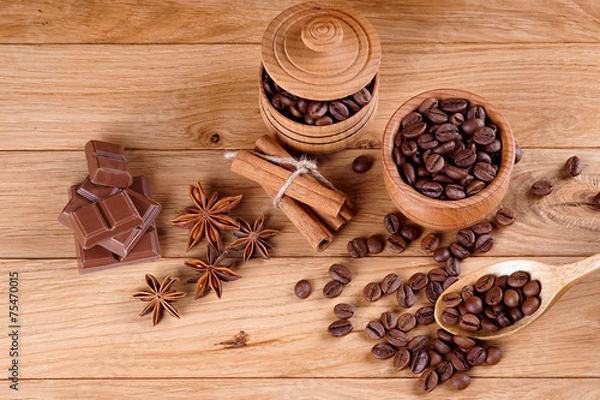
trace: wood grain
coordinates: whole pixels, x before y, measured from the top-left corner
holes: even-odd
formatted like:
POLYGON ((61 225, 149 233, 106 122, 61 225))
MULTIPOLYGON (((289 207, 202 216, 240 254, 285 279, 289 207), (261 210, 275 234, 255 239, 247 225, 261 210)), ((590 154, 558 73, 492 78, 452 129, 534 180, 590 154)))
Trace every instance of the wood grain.
MULTIPOLYGON (((145 399, 156 397, 167 400, 192 397, 200 393, 211 393, 211 399, 254 399, 258 397, 267 400, 292 399, 299 400, 321 398, 328 399, 339 398, 360 400, 376 394, 382 398, 394 398, 401 394, 403 399, 423 398, 424 394, 416 389, 417 385, 416 379, 410 378, 380 379, 376 378, 364 379, 350 378, 346 379, 314 378, 297 379, 287 378, 270 379, 266 378, 252 378, 232 379, 228 378, 164 379, 93 380, 47 380, 25 381, 21 393, 31 400, 61 400, 66 396, 76 398, 94 398, 100 400, 110 400, 126 394, 128 399, 145 399)), ((448 384, 441 385, 431 396, 443 396, 468 400, 501 399, 513 399, 514 394, 506 389, 517 386, 520 392, 538 398, 552 398, 557 393, 567 393, 583 400, 593 400, 600 396, 600 390, 597 378, 566 379, 544 378, 540 379, 514 378, 495 379, 482 377, 473 379, 468 390, 458 392, 448 384)))
MULTIPOLYGON (((255 45, 183 46, 179 45, 101 46, 8 46, 0 46, 4 62, 0 64, 0 150, 31 149, 79 149, 91 137, 102 135, 136 148, 151 149, 181 149, 252 148, 255 141, 268 131, 260 116, 258 97, 258 72, 260 65, 260 47, 255 45)), ((600 115, 597 111, 600 95, 589 83, 597 81, 600 45, 507 44, 494 46, 474 44, 425 44, 383 45, 378 110, 372 123, 354 146, 359 147, 379 147, 385 126, 395 110, 409 98, 431 88, 458 88, 471 91, 487 99, 502 111, 515 133, 517 143, 524 148, 599 147, 600 143, 594 127, 600 125, 600 115)))
MULTIPOLYGON (((0 7, 0 42, 5 43, 218 43, 259 43, 270 21, 287 8, 302 2, 289 0, 253 4, 250 10, 235 0, 207 0, 196 2, 190 0, 170 1, 137 1, 117 0, 107 3, 95 1, 84 2, 68 0, 53 5, 41 0, 28 1, 20 0, 7 3, 0 7)), ((359 0, 343 2, 357 10, 373 24, 383 42, 449 43, 454 42, 522 43, 527 42, 598 42, 600 9, 596 0, 561 0, 552 2, 551 7, 543 0, 529 1, 518 6, 507 0, 448 2, 410 0, 399 2, 390 1, 386 2, 359 0)))
MULTIPOLYGON (((597 0, 515 1, 506 0, 445 2, 433 0, 377 1, 345 1, 373 24, 382 42, 377 115, 353 149, 318 157, 320 169, 354 203, 356 216, 336 234, 332 245, 324 252, 313 251, 282 213, 273 209, 265 192, 257 185, 230 172, 223 150, 250 149, 267 130, 260 113, 258 80, 262 37, 269 22, 285 9, 303 1, 173 0, 59 1, 17 0, 0 3, 0 278, 0 325, 0 367, 8 373, 10 340, 7 320, 9 272, 19 272, 20 352, 20 392, 10 391, 6 373, 0 386, 0 399, 23 399, 195 397, 255 399, 374 398, 422 398, 414 374, 394 370, 389 362, 376 360, 368 353, 374 342, 364 336, 365 324, 387 310, 402 311, 391 295, 369 305, 360 295, 365 284, 396 271, 405 281, 412 273, 433 268, 432 260, 414 243, 400 256, 386 251, 357 261, 346 256, 346 242, 355 237, 388 236, 382 224, 383 215, 396 210, 384 188, 379 150, 384 129, 393 112, 410 97, 434 88, 459 88, 478 94, 496 105, 508 120, 525 155, 513 170, 509 191, 501 204, 517 210, 515 225, 494 231, 494 249, 463 261, 463 273, 504 260, 527 259, 553 264, 572 262, 599 252, 600 210, 590 202, 600 190, 599 136, 600 4, 597 0), (165 207, 157 220, 163 260, 78 276, 72 234, 56 221, 71 185, 81 182, 87 173, 83 145, 92 138, 125 144, 134 174, 150 174, 154 197, 165 207), (209 192, 245 196, 233 215, 252 220, 265 212, 268 226, 278 229, 271 260, 253 259, 236 269, 244 278, 225 284, 221 301, 212 293, 196 302, 191 295, 179 302, 181 321, 167 316, 154 329, 148 318, 137 317, 143 305, 130 294, 144 287, 144 274, 191 276, 183 261, 204 256, 204 243, 186 254, 187 232, 167 223, 189 205, 187 186, 199 180, 209 192), (329 278, 326 271, 333 262, 345 263, 355 276, 338 299, 325 299, 320 291, 329 278), (332 306, 343 301, 355 305, 354 332, 343 338, 331 338, 325 330, 333 320, 332 306), (560 171, 565 160, 576 153, 583 161, 584 173, 569 179, 560 171), (544 178, 555 183, 552 195, 537 199, 528 193, 533 181, 544 178), (313 281, 314 293, 303 302, 292 295, 293 284, 304 277, 313 281), (371 171, 360 175, 351 171, 351 160, 364 153, 376 159, 371 171), (224 348, 242 330, 248 334, 247 346, 224 348)), ((509 339, 496 341, 505 357, 497 366, 474 368, 471 387, 459 393, 445 383, 428 397, 476 399, 551 398, 599 399, 600 275, 595 273, 568 291, 542 318, 509 339)), ((414 333, 434 333, 434 325, 417 329, 414 333)), ((447 233, 441 243, 448 245, 455 238, 447 233)), ((178 287, 191 292, 192 287, 180 282, 178 287)))
MULTIPOLYGON (((404 280, 430 262, 425 258, 387 258, 384 263, 374 263, 368 259, 343 261, 353 271, 354 279, 337 299, 325 299, 320 290, 329 279, 327 272, 329 265, 341 259, 335 257, 319 259, 280 258, 270 261, 254 259, 245 265, 233 267, 243 278, 225 285, 222 300, 211 294, 195 302, 191 294, 176 304, 182 316, 180 320, 166 316, 154 328, 149 319, 136 316, 144 305, 131 297, 131 293, 144 287, 143 275, 150 272, 159 278, 170 272, 184 280, 194 274, 184 266, 182 259, 170 259, 125 267, 79 277, 75 261, 69 260, 14 260, 0 262, 0 274, 5 277, 9 271, 19 271, 21 317, 22 379, 150 378, 221 378, 223 373, 233 377, 260 378, 280 377, 295 378, 414 378, 410 371, 396 371, 389 361, 376 360, 369 353, 375 342, 364 335, 364 325, 389 309, 398 315, 405 311, 397 305, 394 296, 387 296, 375 303, 367 303, 362 297, 362 289, 367 282, 380 280, 388 273, 395 272, 404 280), (326 328, 333 320, 332 307, 339 302, 351 303, 355 308, 354 331, 345 338, 333 338, 327 334, 326 328), (315 289, 307 300, 298 300, 293 293, 294 282, 304 278, 310 279, 315 289), (228 348, 222 344, 243 330, 248 336, 247 346, 228 348)), ((596 339, 600 331, 598 303, 589 300, 600 290, 600 275, 596 273, 573 288, 549 311, 531 326, 506 340, 492 342, 502 347, 504 354, 502 362, 494 366, 474 368, 473 377, 505 378, 600 377, 600 370, 596 361, 600 355, 596 339)), ((499 262, 507 259, 474 258, 463 266, 466 274, 491 262, 499 262)), ((416 328, 411 334, 434 334, 437 325, 416 328)), ((565 263, 574 259, 560 257, 536 259, 548 263, 565 263)), ((411 312, 428 303, 421 292, 411 312)), ((193 286, 180 283, 174 288, 192 293, 193 286)), ((0 339, 0 346, 8 348, 10 339, 4 334, 0 339)), ((8 286, 6 280, 0 284, 5 294, 8 286)))
MULTIPOLYGON (((133 174, 149 174, 155 199, 164 207, 157 220, 163 257, 182 257, 204 251, 205 242, 186 255, 187 231, 170 226, 168 221, 183 212, 184 208, 192 204, 186 188, 199 180, 208 192, 216 191, 225 196, 243 194, 244 198, 232 214, 253 221, 262 213, 267 214, 267 226, 280 230, 281 234, 271 240, 274 257, 347 256, 346 245, 351 238, 378 235, 385 239, 388 235, 383 226, 383 217, 388 213, 397 211, 383 185, 382 161, 378 160, 380 150, 348 151, 332 156, 321 156, 318 164, 322 173, 347 195, 356 210, 356 216, 335 235, 331 246, 323 253, 314 251, 281 212, 272 208, 271 200, 258 184, 229 171, 230 161, 224 159, 222 151, 128 151, 133 174), (370 154, 375 160, 373 168, 366 174, 355 174, 351 168, 352 160, 360 154, 370 154)), ((501 205, 516 209, 517 219, 513 226, 496 230, 494 248, 484 256, 526 256, 561 255, 584 256, 598 252, 597 236, 600 230, 600 210, 591 204, 592 197, 600 191, 600 156, 596 150, 549 150, 525 149, 522 161, 515 166, 508 192, 501 205), (579 177, 568 179, 562 174, 562 164, 574 153, 584 162, 584 171, 579 177), (541 178, 553 180, 555 188, 551 196, 536 198, 530 194, 531 185, 541 178)), ((67 258, 75 256, 72 233, 56 221, 68 198, 67 191, 71 185, 81 183, 87 174, 85 156, 82 148, 78 151, 29 152, 17 151, 0 153, 0 179, 3 189, 0 193, 0 204, 12 212, 0 214, 0 255, 11 258, 67 258), (19 180, 13 179, 17 170, 19 180), (15 221, 22 221, 21 225, 15 226, 15 221)), ((424 254, 415 242, 400 257, 424 254)), ((451 232, 443 236, 443 243, 448 244, 455 238, 451 232)), ((111 136, 99 136, 95 139, 110 140, 111 136)), ((392 255, 386 250, 381 255, 392 255)), ((225 240, 232 240, 226 233, 225 240)))

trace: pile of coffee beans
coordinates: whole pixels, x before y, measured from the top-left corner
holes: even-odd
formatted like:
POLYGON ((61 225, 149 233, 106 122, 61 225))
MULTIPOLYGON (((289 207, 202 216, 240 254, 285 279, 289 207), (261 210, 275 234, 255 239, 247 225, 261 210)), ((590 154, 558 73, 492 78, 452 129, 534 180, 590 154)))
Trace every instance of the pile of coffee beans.
POLYGON ((419 387, 426 392, 431 392, 440 383, 450 380, 455 389, 463 390, 470 384, 470 378, 465 372, 476 366, 484 364, 491 365, 497 364, 502 359, 502 350, 496 346, 483 347, 481 343, 471 338, 461 335, 454 335, 442 329, 437 329, 437 337, 432 340, 427 335, 416 335, 411 338, 403 328, 406 321, 410 321, 411 329, 417 324, 416 319, 408 314, 409 318, 396 318, 391 312, 384 312, 378 321, 374 320, 369 322, 364 330, 370 339, 385 341, 375 344, 371 349, 371 353, 374 358, 382 360, 392 359, 393 367, 398 370, 408 369, 415 374, 420 374, 419 387))
POLYGON ((371 101, 374 82, 350 96, 340 99, 329 101, 318 101, 301 98, 290 93, 279 86, 265 71, 263 75, 263 87, 266 95, 272 105, 280 112, 288 118, 304 124, 320 126, 327 125, 346 120, 355 114, 371 101))
POLYGON ((439 199, 457 200, 477 194, 482 190, 495 178, 500 166, 502 145, 497 126, 490 121, 485 110, 482 106, 471 104, 466 99, 456 98, 448 98, 444 99, 428 98, 414 111, 405 116, 395 137, 394 148, 392 156, 404 181, 426 196, 439 199))
POLYGON ((539 309, 541 302, 540 298, 541 284, 538 280, 532 280, 526 271, 516 271, 509 275, 496 276, 491 274, 483 276, 473 285, 464 286, 460 291, 445 294, 441 300, 445 308, 441 317, 444 322, 449 325, 459 325, 463 330, 473 332, 480 331, 493 332, 513 324, 523 318, 532 315, 539 309))

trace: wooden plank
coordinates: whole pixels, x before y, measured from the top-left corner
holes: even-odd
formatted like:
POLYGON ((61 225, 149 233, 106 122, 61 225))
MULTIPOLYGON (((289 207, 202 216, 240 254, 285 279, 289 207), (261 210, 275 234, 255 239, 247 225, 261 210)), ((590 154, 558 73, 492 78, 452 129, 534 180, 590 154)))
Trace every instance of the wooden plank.
MULTIPOLYGON (((273 18, 287 8, 301 2, 289 0, 252 5, 251 10, 235 0, 194 2, 190 1, 167 2, 155 1, 148 2, 117 0, 108 5, 101 2, 62 1, 59 5, 38 0, 9 2, 0 8, 0 43, 260 43, 264 31, 273 18)), ((581 1, 567 0, 555 1, 550 6, 542 0, 530 1, 516 8, 513 3, 500 0, 481 2, 446 2, 409 0, 401 2, 379 1, 348 1, 347 4, 369 19, 378 32, 382 42, 417 42, 439 43, 462 42, 598 42, 600 9, 594 0, 581 1)))
MULTIPOLYGON (((151 380, 143 379, 109 380, 57 380, 23 381, 18 396, 25 396, 31 400, 60 400, 66 398, 92 398, 100 400, 110 400, 126 395, 128 399, 137 400, 159 397, 166 400, 194 396, 200 393, 213 399, 254 399, 259 398, 267 400, 292 399, 330 399, 339 398, 360 400, 366 398, 398 398, 409 399, 422 398, 424 394, 417 387, 416 379, 329 379, 306 378, 300 379, 279 378, 275 379, 233 379, 228 377, 217 379, 192 379, 176 380, 155 378, 151 380)), ((516 393, 507 388, 518 388, 519 395, 531 398, 552 398, 572 396, 584 400, 597 399, 600 395, 600 382, 593 378, 571 379, 559 379, 481 378, 473 378, 467 390, 458 392, 448 383, 444 383, 434 390, 431 396, 459 397, 465 400, 501 399, 513 400, 516 393)))
MULTIPOLYGON (((322 259, 277 258, 270 261, 254 260, 246 265, 233 267, 244 278, 224 285, 223 299, 218 299, 213 292, 196 302, 192 298, 193 286, 178 282, 174 288, 190 293, 176 305, 182 315, 180 320, 167 316, 153 328, 148 316, 140 319, 137 315, 144 304, 131 298, 131 293, 144 288, 143 274, 152 273, 159 277, 172 273, 184 280, 192 276, 192 271, 184 267, 182 259, 170 259, 79 276, 73 260, 8 260, 0 262, 0 275, 5 277, 13 270, 19 273, 19 362, 22 379, 45 379, 202 378, 240 377, 259 378, 414 378, 411 372, 394 370, 390 361, 375 360, 369 353, 375 342, 365 335, 364 328, 369 320, 377 319, 383 311, 393 310, 397 315, 406 311, 398 306, 394 296, 387 296, 374 303, 367 303, 362 297, 362 289, 368 281, 378 281, 391 272, 396 272, 405 282, 413 273, 426 271, 431 267, 427 258, 399 258, 347 260, 335 257, 322 259), (328 280, 327 269, 332 263, 341 261, 352 270, 354 278, 337 299, 325 299, 320 290, 328 280), (351 303, 355 307, 354 331, 346 337, 334 338, 328 335, 327 326, 335 320, 332 311, 334 305, 341 302, 351 303), (310 279, 315 289, 307 300, 298 300, 293 293, 294 282, 304 278, 310 279), (249 336, 245 346, 229 347, 223 343, 232 340, 241 330, 249 336)), ((528 328, 509 338, 493 342, 503 349, 504 359, 496 366, 481 366, 472 370, 473 377, 508 378, 600 378, 598 337, 600 308, 595 300, 600 289, 600 273, 596 273, 570 290, 554 307, 528 328)), ((465 264, 463 273, 468 273, 490 262, 506 261, 506 258, 476 258, 465 264)), ((411 334, 433 335, 438 327, 434 325, 417 327, 411 334)), ((565 263, 574 258, 555 257, 537 259, 549 263, 565 263)), ((11 337, 1 335, 0 348, 9 349, 11 337)), ((427 303, 422 292, 411 312, 427 303)), ((9 281, 5 278, 0 283, 0 291, 6 295, 9 281)), ((5 366, 9 356, 6 352, 2 356, 5 366)))
MULTIPOLYGON (((332 245, 323 253, 314 252, 280 211, 273 209, 270 199, 258 185, 229 171, 230 161, 224 159, 222 151, 128 151, 133 174, 146 174, 150 176, 155 199, 164 206, 157 220, 163 257, 184 257, 204 252, 205 241, 186 255, 187 231, 170 226, 169 222, 191 204, 187 191, 188 185, 201 181, 208 193, 215 191, 226 197, 243 193, 244 199, 231 215, 253 221, 262 213, 266 213, 268 226, 280 230, 281 234, 269 240, 274 246, 272 256, 279 257, 347 256, 346 245, 351 238, 378 235, 385 239, 388 235, 383 226, 383 217, 390 212, 397 212, 383 185, 382 164, 379 160, 379 150, 344 151, 334 155, 320 157, 319 165, 323 174, 348 196, 356 208, 356 216, 336 234, 332 245), (355 174, 351 169, 352 160, 360 154, 369 154, 375 161, 373 168, 366 174, 355 174)), ((511 185, 503 204, 517 210, 517 222, 510 227, 495 230, 495 247, 485 256, 541 256, 545 255, 584 256, 599 252, 598 240, 600 211, 589 203, 600 190, 600 156, 596 150, 569 149, 565 150, 548 150, 526 149, 522 161, 515 167, 511 185), (565 178, 561 171, 564 160, 576 153, 584 162, 584 171, 580 176, 570 179, 565 178), (553 194, 543 198, 533 198, 529 193, 532 183, 541 178, 553 180, 555 187, 553 194)), ((73 233, 56 221, 68 198, 67 191, 71 185, 80 183, 88 173, 83 148, 78 151, 32 152, 26 151, 0 152, 0 211, 0 255, 5 258, 69 258, 75 256, 73 233)), ((424 256, 416 242, 399 256, 424 256)), ((454 238, 453 233, 444 234, 443 244, 449 244, 454 238)), ((224 233, 225 243, 232 241, 232 235, 224 233)), ((386 250, 380 255, 387 256, 393 254, 386 250)), ((112 139, 108 135, 97 139, 112 139)))
MULTIPOLYGON (((32 46, 6 45, 0 47, 3 62, 0 66, 0 149, 80 149, 90 137, 105 136, 131 147, 149 149, 197 149, 250 148, 266 131, 258 106, 258 73, 260 62, 260 47, 256 45, 138 46, 32 46)), ((467 89, 487 98, 502 110, 515 132, 519 144, 523 147, 600 147, 594 127, 600 125, 600 117, 596 106, 600 101, 600 92, 596 86, 600 62, 600 46, 595 44, 549 45, 477 45, 441 44, 404 44, 384 45, 378 111, 374 120, 357 143, 356 147, 378 147, 387 121, 398 107, 410 97, 428 89, 447 87, 467 89)))

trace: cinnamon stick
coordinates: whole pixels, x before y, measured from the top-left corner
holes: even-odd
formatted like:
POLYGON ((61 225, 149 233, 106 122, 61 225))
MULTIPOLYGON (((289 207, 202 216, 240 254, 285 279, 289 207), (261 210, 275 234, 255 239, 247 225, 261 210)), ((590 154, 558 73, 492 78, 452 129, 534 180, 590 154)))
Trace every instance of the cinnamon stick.
MULTIPOLYGON (((338 215, 333 216, 319 212, 319 209, 313 210, 329 227, 336 231, 348 223, 348 222, 353 216, 353 214, 345 202, 338 215)), ((279 157, 290 158, 293 157, 269 135, 265 135, 256 141, 256 149, 265 154, 279 157)), ((283 165, 281 166, 287 169, 293 168, 293 166, 287 166, 283 165)), ((311 176, 307 176, 308 179, 315 179, 311 176)))
MULTIPOLYGON (((333 240, 333 236, 308 207, 306 207, 289 197, 284 195, 279 203, 278 207, 286 216, 307 241, 314 250, 319 251, 323 251, 330 245, 333 240)), ((267 187, 262 186, 266 193, 273 199, 278 192, 267 187)))
MULTIPOLYGON (((346 200, 344 195, 325 187, 318 182, 304 175, 300 175, 293 180, 286 191, 286 195, 323 213, 334 217, 338 215, 346 200)), ((231 166, 231 170, 241 175, 258 183, 262 186, 278 192, 292 174, 291 172, 281 167, 259 157, 245 150, 240 150, 234 158, 231 166)))

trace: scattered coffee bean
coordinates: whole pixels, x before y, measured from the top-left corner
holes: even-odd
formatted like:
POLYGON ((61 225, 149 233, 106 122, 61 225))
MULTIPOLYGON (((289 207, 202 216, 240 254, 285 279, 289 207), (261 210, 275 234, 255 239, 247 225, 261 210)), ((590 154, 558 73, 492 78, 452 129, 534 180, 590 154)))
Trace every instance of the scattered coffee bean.
POLYGON ((393 364, 394 368, 399 369, 397 370, 402 370, 406 368, 410 365, 411 361, 411 354, 409 350, 405 348, 400 348, 402 349, 399 349, 394 357, 393 364))
POLYGON ((398 275, 394 273, 390 273, 384 277, 380 285, 383 294, 391 294, 397 291, 401 284, 401 279, 398 275))
POLYGON ((371 350, 371 353, 375 358, 380 359, 387 359, 392 358, 396 354, 396 350, 390 345, 386 343, 378 343, 373 346, 371 350))
POLYGON ((443 355, 436 351, 432 349, 426 350, 429 357, 429 365, 427 365, 431 368, 434 368, 443 361, 444 361, 444 359, 443 355))
POLYGON ((378 236, 374 235, 375 236, 370 236, 367 240, 367 250, 369 254, 377 254, 381 252, 383 250, 384 246, 383 240, 378 236))
POLYGON ((350 333, 353 329, 353 324, 348 320, 338 320, 329 325, 328 331, 331 336, 338 337, 344 336, 350 333))
POLYGON ((419 291, 425 288, 426 286, 429 282, 429 278, 426 274, 421 272, 417 272, 411 276, 407 282, 407 283, 413 291, 419 291))
POLYGON ((516 214, 512 209, 508 208, 500 208, 497 212, 495 218, 496 223, 501 226, 508 226, 514 223, 516 216, 516 214))
POLYGON ((464 372, 456 372, 450 379, 453 387, 458 390, 463 390, 467 388, 469 386, 470 382, 470 377, 464 372))
POLYGON ((439 235, 438 235, 434 233, 430 233, 424 237, 421 241, 420 245, 422 250, 426 252, 433 252, 439 247, 440 241, 439 235))
POLYGON ((551 181, 549 180, 539 180, 534 183, 531 188, 531 191, 534 195, 539 196, 546 196, 552 193, 553 189, 553 185, 551 181))
POLYGON ((458 350, 454 350, 450 355, 449 359, 453 366, 455 371, 465 371, 469 369, 470 367, 467 360, 466 361, 466 356, 464 352, 458 350))
POLYGON ((400 287, 396 292, 396 299, 399 305, 404 308, 411 308, 415 302, 415 298, 414 293, 411 287, 407 284, 400 287))
POLYGON ((397 323, 397 319, 396 315, 392 312, 391 311, 387 311, 382 313, 380 317, 380 321, 386 330, 390 330, 394 328, 396 328, 397 323))
POLYGON ((294 288, 294 292, 297 297, 301 299, 305 299, 309 297, 312 291, 312 287, 311 282, 305 279, 302 279, 296 283, 294 288))
POLYGON ((439 378, 439 382, 444 382, 448 380, 453 376, 454 372, 454 368, 452 364, 449 360, 445 360, 438 364, 435 369, 437 374, 439 378))
POLYGON ((402 313, 398 318, 397 324, 397 328, 404 332, 408 332, 413 329, 417 325, 417 321, 415 316, 411 313, 402 313))
POLYGON ((401 225, 401 221, 399 216, 395 214, 391 213, 388 213, 384 218, 384 226, 387 231, 391 234, 396 234, 400 231, 401 225))
POLYGON ((397 348, 404 347, 408 346, 409 338, 408 334, 396 328, 392 328, 386 333, 385 338, 389 344, 397 348))
POLYGON ((470 256, 471 254, 469 250, 459 244, 455 242, 454 242, 450 244, 449 248, 450 252, 452 255, 460 260, 462 260, 470 256))
POLYGON ((435 322, 434 311, 433 307, 429 306, 425 306, 418 309, 415 314, 415 317, 419 325, 429 325, 435 322))
POLYGON ((445 269, 448 274, 449 277, 457 277, 461 272, 461 267, 460 260, 459 260, 455 257, 451 257, 445 261, 445 269))
POLYGON ((363 292, 364 299, 370 302, 374 302, 378 300, 382 295, 382 291, 380 286, 379 283, 375 282, 370 282, 364 287, 363 292))
POLYGON ((367 325, 365 329, 366 334, 371 338, 377 340, 377 339, 381 339, 385 336, 386 330, 385 332, 385 327, 378 321, 370 321, 367 325))
POLYGON ((448 247, 440 247, 434 251, 433 256, 433 260, 438 263, 443 263, 452 256, 452 255, 448 247))
POLYGON ((415 225, 406 225, 401 228, 399 232, 402 237, 403 237, 409 242, 416 240, 420 237, 422 233, 422 229, 419 226, 415 225))
POLYGON ((565 162, 564 169, 565 174, 571 177, 577 176, 582 173, 583 166, 582 161, 576 156, 572 156, 565 162))
POLYGON ((429 302, 433 304, 435 304, 440 295, 442 294, 444 290, 440 282, 432 281, 430 281, 427 285, 425 289, 426 296, 429 302))
POLYGON ((489 365, 494 365, 498 363, 502 358, 502 352, 500 348, 496 346, 489 346, 486 351, 487 356, 486 357, 485 363, 489 365))
POLYGON ((355 238, 348 242, 347 246, 347 250, 349 254, 352 258, 361 258, 366 256, 368 251, 366 240, 362 238, 355 238))
POLYGON ((493 238, 488 234, 483 234, 476 238, 474 248, 479 252, 483 252, 481 253, 487 252, 491 250, 493 246, 493 238))
POLYGON ((447 343, 440 339, 434 339, 431 343, 431 345, 435 350, 437 352, 440 354, 445 355, 450 354, 452 350, 452 347, 447 343))
POLYGON ((412 360, 410 365, 410 369, 413 373, 418 374, 424 371, 427 367, 429 363, 429 357, 426 351, 422 350, 413 351, 412 360))
POLYGON ((519 162, 522 158, 522 150, 519 146, 515 146, 515 164, 519 162))
POLYGON ((323 289, 323 295, 327 298, 334 298, 340 295, 343 289, 343 285, 339 281, 333 280, 325 284, 324 288, 323 289))
POLYGON ((419 379, 419 386, 422 390, 426 392, 430 392, 436 388, 438 384, 439 379, 437 373, 433 370, 430 369, 423 372, 419 379))
POLYGON ((348 268, 341 264, 331 264, 331 266, 329 269, 329 276, 334 280, 339 282, 343 285, 348 284, 352 279, 352 273, 348 268))
POLYGON ((354 314, 354 310, 352 306, 349 304, 344 303, 340 303, 334 306, 334 314, 337 318, 342 319, 347 319, 351 318, 354 314))
POLYGON ((470 228, 475 234, 480 235, 489 234, 493 229, 493 228, 492 224, 488 221, 484 221, 475 225, 470 228))
POLYGON ((352 164, 352 168, 354 172, 361 174, 366 172, 372 167, 373 163, 373 158, 369 156, 365 155, 361 155, 359 156, 353 160, 352 164))
POLYGON ((386 245, 389 250, 394 253, 400 253, 404 251, 408 245, 407 241, 403 237, 398 234, 393 234, 388 237, 388 238, 386 242, 386 245))
POLYGON ((463 247, 467 249, 473 247, 475 243, 476 239, 476 235, 475 234, 471 229, 467 228, 466 229, 462 229, 457 232, 456 237, 457 242, 463 247))

